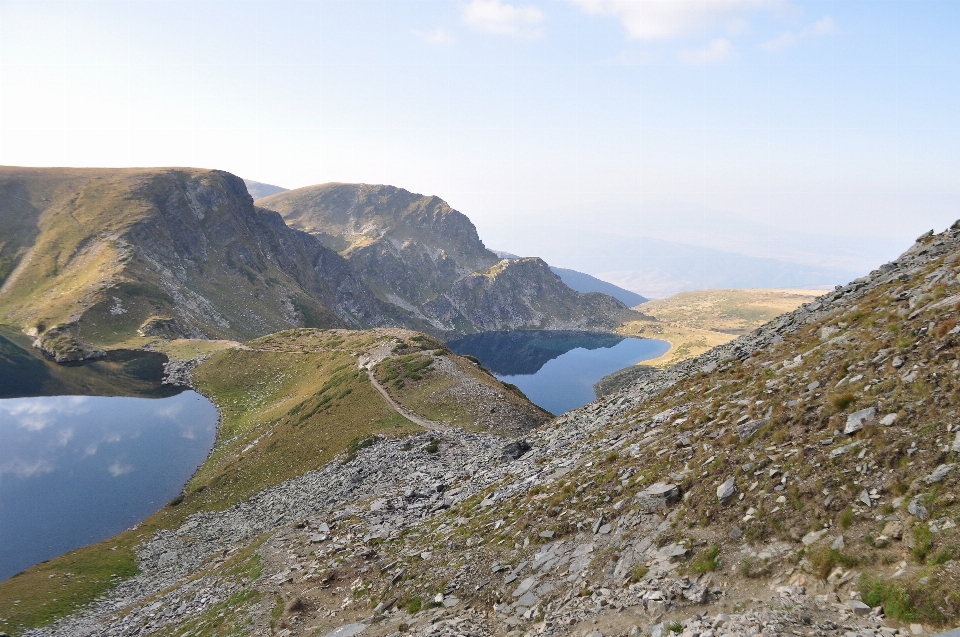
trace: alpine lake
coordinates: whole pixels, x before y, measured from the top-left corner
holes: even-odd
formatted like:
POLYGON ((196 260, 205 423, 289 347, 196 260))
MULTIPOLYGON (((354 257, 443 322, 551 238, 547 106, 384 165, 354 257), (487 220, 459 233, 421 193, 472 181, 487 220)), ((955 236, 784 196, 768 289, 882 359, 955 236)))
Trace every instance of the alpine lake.
POLYGON ((79 547, 106 539, 140 522, 177 496, 213 447, 219 415, 213 403, 195 392, 161 384, 165 356, 148 352, 111 352, 107 357, 81 365, 59 366, 37 357, 8 333, 0 335, 0 560, 0 581, 34 564, 79 547))
POLYGON ((670 343, 657 339, 624 337, 612 334, 571 331, 532 331, 486 332, 449 341, 448 345, 458 354, 473 356, 501 381, 513 384, 520 388, 532 402, 556 415, 584 405, 596 399, 594 384, 606 375, 646 360, 657 358, 669 350, 670 343))

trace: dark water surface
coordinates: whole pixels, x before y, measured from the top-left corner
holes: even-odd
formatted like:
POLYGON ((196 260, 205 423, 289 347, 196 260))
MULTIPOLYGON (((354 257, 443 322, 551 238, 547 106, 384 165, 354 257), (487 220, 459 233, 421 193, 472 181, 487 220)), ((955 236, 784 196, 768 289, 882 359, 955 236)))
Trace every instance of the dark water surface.
POLYGON ((0 399, 0 581, 40 561, 109 537, 138 523, 175 497, 207 455, 214 442, 218 415, 213 403, 191 390, 173 396, 153 398, 86 396, 54 396, 0 399))
POLYGON ((534 403, 556 415, 596 400, 593 385, 604 376, 634 364, 661 356, 669 349, 669 343, 656 339, 628 338, 610 334, 569 331, 518 331, 514 332, 491 332, 472 335, 447 343, 456 353, 472 355, 501 380, 517 385, 534 403))

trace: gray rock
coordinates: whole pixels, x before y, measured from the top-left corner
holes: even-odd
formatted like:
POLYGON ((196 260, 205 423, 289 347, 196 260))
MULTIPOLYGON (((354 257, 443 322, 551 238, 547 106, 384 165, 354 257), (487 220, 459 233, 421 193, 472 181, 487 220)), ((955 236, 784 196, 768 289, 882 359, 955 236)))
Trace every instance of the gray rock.
POLYGON ((954 464, 941 464, 930 474, 925 478, 925 482, 929 485, 941 482, 948 474, 952 472, 955 466, 954 464))
POLYGON ((667 558, 683 557, 689 553, 689 549, 680 544, 671 544, 661 548, 659 551, 660 556, 667 558))
POLYGON ((353 623, 338 627, 326 635, 326 637, 351 637, 363 633, 367 627, 365 624, 357 623, 353 623))
POLYGON ((862 617, 868 615, 871 611, 871 607, 864 603, 859 600, 848 600, 848 605, 855 615, 862 617))
POLYGON ((732 526, 729 532, 729 537, 733 539, 738 539, 742 537, 743 533, 741 529, 736 526, 732 526))
POLYGON ((675 484, 661 482, 657 482, 639 493, 636 497, 636 499, 640 506, 645 512, 652 513, 671 504, 676 503, 680 498, 679 488, 675 484))
POLYGON ((831 545, 831 549, 838 551, 845 549, 845 543, 843 535, 839 535, 834 541, 831 545))
POLYGON ((736 427, 736 432, 740 440, 743 441, 747 439, 768 422, 764 419, 757 419, 748 421, 741 424, 736 427))
POLYGON ((896 421, 899 416, 895 413, 885 415, 880 421, 880 424, 884 426, 892 426, 896 421))
POLYGON ((894 368, 899 368, 904 364, 904 360, 900 357, 896 356, 891 363, 894 368))
POLYGON ((539 598, 531 591, 527 591, 517 600, 516 604, 517 606, 532 607, 536 605, 539 601, 539 598))
POLYGON ((907 510, 910 514, 916 517, 922 521, 926 521, 928 517, 928 511, 919 501, 922 496, 917 496, 912 499, 908 505, 907 510))
POLYGON ((811 546, 817 542, 828 533, 828 529, 822 529, 818 531, 812 531, 803 536, 802 543, 807 546, 811 546))
POLYGON ((731 476, 720 485, 717 487, 717 496, 721 503, 725 503, 735 496, 738 491, 736 486, 734 477, 731 476))
POLYGON ((868 491, 869 490, 863 489, 860 495, 859 499, 865 506, 870 507, 872 506, 872 500, 868 491))
POLYGON ((534 577, 528 577, 521 581, 520 585, 517 587, 513 593, 513 597, 520 597, 528 591, 535 585, 536 581, 534 577))
POLYGON ((951 450, 954 452, 960 453, 960 431, 958 431, 951 447, 951 450))
POLYGON ((876 408, 871 406, 848 415, 844 432, 847 435, 851 435, 862 429, 865 422, 873 420, 876 414, 876 408))
POLYGON ((513 461, 518 459, 528 452, 533 447, 525 440, 518 440, 510 443, 504 447, 501 456, 501 460, 505 462, 513 461))
POLYGON ((160 555, 157 565, 161 569, 169 565, 176 563, 178 556, 176 552, 171 551, 167 551, 160 555))
POLYGON ((541 531, 538 535, 542 538, 549 539, 553 538, 554 534, 554 532, 550 530, 544 530, 546 531, 541 531))

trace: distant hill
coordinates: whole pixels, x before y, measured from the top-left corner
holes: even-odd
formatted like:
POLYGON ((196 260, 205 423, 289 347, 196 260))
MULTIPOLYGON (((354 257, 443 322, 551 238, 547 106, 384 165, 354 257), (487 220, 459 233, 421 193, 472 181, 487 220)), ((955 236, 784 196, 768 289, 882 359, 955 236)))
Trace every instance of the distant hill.
POLYGON ((583 294, 570 288, 539 258, 503 259, 485 247, 471 221, 438 197, 419 195, 393 186, 331 183, 288 191, 257 200, 257 205, 280 213, 291 227, 313 234, 348 260, 379 299, 411 313, 429 325, 428 330, 448 334, 520 329, 612 330, 624 321, 639 317, 620 301, 604 294, 592 293, 583 294))
POLYGON ((288 189, 281 187, 252 180, 244 179, 245 184, 248 192, 254 200, 287 191, 288 189))
POLYGON ((650 300, 640 295, 582 272, 551 266, 551 270, 560 277, 567 286, 579 292, 598 292, 613 296, 629 307, 634 307, 650 300))
POLYGON ((832 261, 816 262, 813 257, 802 255, 796 245, 785 246, 781 256, 775 256, 777 245, 764 243, 763 255, 747 253, 748 249, 760 252, 755 243, 713 242, 709 245, 695 245, 691 241, 704 239, 702 235, 690 233, 690 241, 684 241, 681 233, 671 233, 668 239, 638 234, 647 227, 626 228, 614 223, 586 227, 573 219, 532 214, 512 221, 508 230, 494 227, 491 234, 498 245, 512 245, 525 254, 537 254, 549 263, 559 263, 577 271, 588 272, 620 287, 649 298, 664 298, 681 291, 707 289, 752 288, 801 288, 817 286, 830 289, 837 284, 864 274, 867 270, 857 268, 862 259, 851 257, 832 261))

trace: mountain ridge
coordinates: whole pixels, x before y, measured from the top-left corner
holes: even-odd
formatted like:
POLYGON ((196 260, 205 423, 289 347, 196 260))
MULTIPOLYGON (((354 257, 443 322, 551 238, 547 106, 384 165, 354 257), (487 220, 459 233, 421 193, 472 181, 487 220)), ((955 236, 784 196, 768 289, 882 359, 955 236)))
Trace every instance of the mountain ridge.
POLYGON ((279 212, 291 227, 313 234, 347 259, 381 300, 394 304, 430 323, 435 331, 454 333, 510 329, 611 329, 628 318, 639 316, 617 300, 581 294, 567 287, 541 259, 501 259, 483 244, 472 221, 438 197, 419 195, 394 186, 330 183, 289 191, 258 200, 256 204, 279 212))

